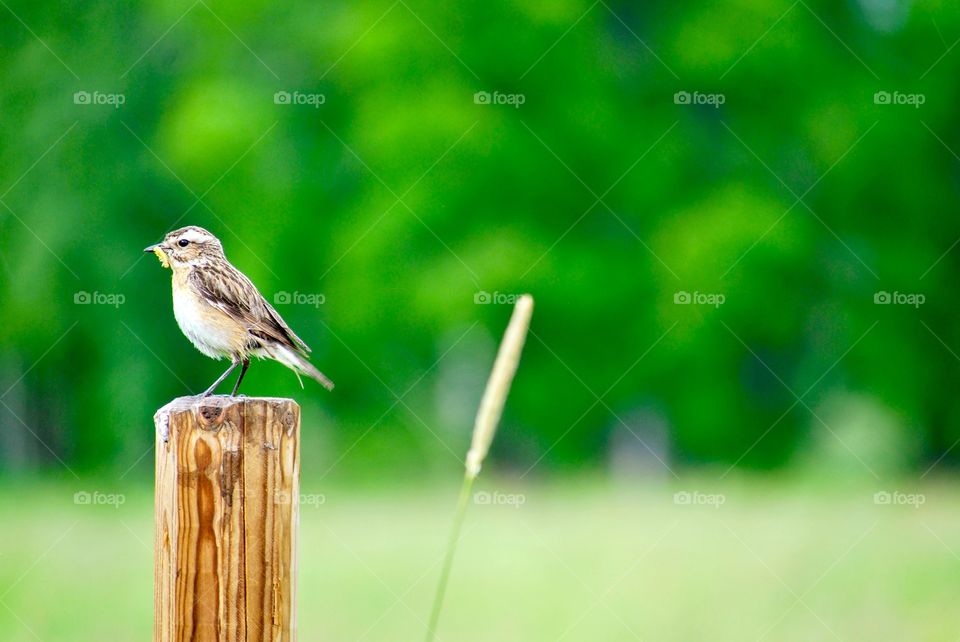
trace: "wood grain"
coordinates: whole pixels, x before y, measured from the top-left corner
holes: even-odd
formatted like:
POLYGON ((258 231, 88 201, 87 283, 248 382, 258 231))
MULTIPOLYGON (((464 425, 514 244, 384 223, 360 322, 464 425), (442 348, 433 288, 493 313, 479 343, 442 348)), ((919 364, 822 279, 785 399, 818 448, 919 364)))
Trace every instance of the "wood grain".
POLYGON ((155 503, 155 642, 292 642, 296 640, 296 603, 300 408, 293 400, 276 398, 184 397, 170 402, 155 414, 157 433, 155 503))

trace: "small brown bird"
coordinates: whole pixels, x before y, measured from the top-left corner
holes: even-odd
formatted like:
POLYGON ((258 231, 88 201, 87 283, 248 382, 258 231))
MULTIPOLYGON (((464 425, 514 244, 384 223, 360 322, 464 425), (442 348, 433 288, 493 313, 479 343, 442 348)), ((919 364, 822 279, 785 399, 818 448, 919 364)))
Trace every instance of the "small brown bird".
POLYGON ((235 396, 253 356, 273 359, 292 369, 297 375, 306 374, 331 391, 334 384, 306 360, 310 349, 289 327, 274 308, 266 301, 251 281, 226 259, 221 242, 209 232, 197 226, 189 226, 168 233, 162 242, 145 248, 145 252, 156 254, 163 266, 172 268, 173 307, 176 320, 183 333, 200 352, 214 359, 231 358, 231 366, 201 395, 206 398, 241 363, 243 368, 230 396, 235 396))

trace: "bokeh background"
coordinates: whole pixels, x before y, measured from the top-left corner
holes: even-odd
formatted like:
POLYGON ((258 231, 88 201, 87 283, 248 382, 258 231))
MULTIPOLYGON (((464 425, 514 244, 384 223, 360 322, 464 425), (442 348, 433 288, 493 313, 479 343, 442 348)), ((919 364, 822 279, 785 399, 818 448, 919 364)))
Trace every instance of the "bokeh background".
POLYGON ((5 640, 144 640, 151 636, 153 412, 171 398, 202 391, 225 367, 198 354, 175 327, 168 274, 142 248, 183 224, 206 226, 310 346, 316 364, 338 384, 332 395, 272 363, 253 363, 243 392, 294 397, 303 407, 302 639, 416 639, 423 631, 475 408, 515 295, 530 291, 538 301, 531 336, 465 533, 441 629, 441 640, 955 639, 960 633, 951 598, 960 587, 958 493, 960 338, 957 316, 960 8, 947 2, 898 0, 689 2, 375 3, 69 2, 49 4, 4 0, 0 9, 0 232, 0 629, 5 640))

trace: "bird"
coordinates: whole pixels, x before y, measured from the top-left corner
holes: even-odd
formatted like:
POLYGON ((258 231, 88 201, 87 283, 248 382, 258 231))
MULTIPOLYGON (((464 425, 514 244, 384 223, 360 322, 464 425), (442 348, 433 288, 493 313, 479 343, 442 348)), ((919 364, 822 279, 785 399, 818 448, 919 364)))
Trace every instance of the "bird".
POLYGON ((308 361, 309 347, 289 326, 261 294, 252 281, 227 260, 220 240, 207 230, 196 226, 187 226, 168 233, 161 242, 144 248, 144 252, 155 254, 163 267, 172 269, 173 313, 181 330, 197 350, 214 359, 230 358, 231 365, 200 397, 210 396, 239 364, 243 367, 230 396, 236 396, 252 357, 273 359, 293 370, 302 386, 301 374, 311 377, 329 390, 334 389, 334 383, 308 361))

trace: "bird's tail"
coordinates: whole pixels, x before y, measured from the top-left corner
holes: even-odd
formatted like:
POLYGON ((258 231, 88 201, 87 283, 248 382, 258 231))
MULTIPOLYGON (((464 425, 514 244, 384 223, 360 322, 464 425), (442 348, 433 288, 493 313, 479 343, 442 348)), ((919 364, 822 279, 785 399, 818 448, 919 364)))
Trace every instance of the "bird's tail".
POLYGON ((270 357, 292 369, 297 375, 304 374, 314 379, 328 390, 334 389, 334 383, 309 362, 306 358, 295 351, 285 346, 275 345, 265 349, 270 357))

